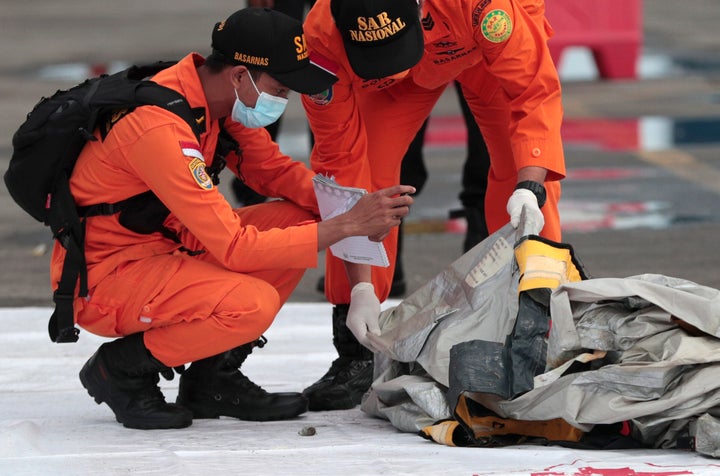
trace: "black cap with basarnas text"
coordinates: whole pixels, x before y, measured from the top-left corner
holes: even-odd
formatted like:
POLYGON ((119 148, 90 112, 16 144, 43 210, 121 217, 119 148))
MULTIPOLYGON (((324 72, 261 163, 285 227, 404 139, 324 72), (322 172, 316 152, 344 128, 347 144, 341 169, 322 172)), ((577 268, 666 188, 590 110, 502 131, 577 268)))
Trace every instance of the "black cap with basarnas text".
POLYGON ((336 24, 342 35, 346 53, 350 64, 354 72, 363 79, 377 79, 395 74, 411 68, 420 61, 424 50, 423 36, 421 27, 418 0, 331 0, 331 12, 336 24))
POLYGON ((301 22, 287 15, 271 9, 250 7, 237 11, 225 20, 217 23, 212 31, 212 40, 213 56, 220 58, 224 62, 234 65, 242 65, 265 72, 288 88, 303 94, 314 94, 327 90, 337 80, 336 76, 312 63, 309 59, 301 22))

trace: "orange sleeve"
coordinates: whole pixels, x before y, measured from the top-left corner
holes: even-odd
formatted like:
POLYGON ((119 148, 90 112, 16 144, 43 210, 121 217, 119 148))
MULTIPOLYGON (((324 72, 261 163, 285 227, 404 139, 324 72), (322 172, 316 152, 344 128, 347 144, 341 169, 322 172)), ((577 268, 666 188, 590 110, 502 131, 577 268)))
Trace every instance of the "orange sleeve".
POLYGON ((347 62, 342 44, 342 40, 330 13, 329 0, 319 0, 310 11, 304 24, 305 35, 311 57, 318 55, 329 64, 339 79, 327 92, 311 96, 303 95, 302 100, 314 137, 315 144, 311 156, 311 167, 316 172, 334 176, 341 185, 372 189, 371 177, 367 154, 367 137, 356 98, 358 84, 354 82, 355 77, 347 62))
POLYGON ((288 267, 291 262, 298 267, 311 267, 317 264, 317 230, 315 224, 263 231, 258 230, 250 224, 242 223, 227 201, 204 175, 204 167, 199 149, 192 149, 193 141, 173 126, 150 127, 128 151, 127 163, 168 208, 177 220, 223 265, 229 269, 240 272, 248 272, 271 268, 288 267))
POLYGON ((224 122, 226 130, 241 144, 239 157, 233 153, 228 158, 227 167, 246 182, 253 189, 261 194, 269 197, 286 199, 319 216, 319 212, 312 184, 312 178, 315 174, 302 162, 294 160, 280 151, 279 147, 271 138, 268 132, 263 128, 254 129, 245 127, 228 119, 224 122))
POLYGON ((526 0, 528 8, 523 8, 523 2, 508 0, 494 0, 481 14, 477 23, 473 22, 475 40, 481 45, 489 70, 498 80, 509 98, 512 112, 510 126, 513 139, 512 146, 517 169, 528 166, 539 166, 548 169, 548 180, 557 180, 565 177, 564 157, 560 131, 563 112, 561 100, 561 88, 558 75, 546 44, 550 30, 544 27, 543 8, 538 8, 538 0, 526 0))

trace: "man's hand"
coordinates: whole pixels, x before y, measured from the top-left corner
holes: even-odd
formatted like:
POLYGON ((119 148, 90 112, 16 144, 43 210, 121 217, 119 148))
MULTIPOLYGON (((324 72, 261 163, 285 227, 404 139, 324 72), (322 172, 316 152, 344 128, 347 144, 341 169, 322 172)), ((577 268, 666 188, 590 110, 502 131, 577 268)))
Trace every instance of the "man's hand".
POLYGON ((409 207, 414 201, 408 194, 416 193, 414 187, 400 185, 384 189, 364 195, 346 215, 360 225, 366 230, 364 234, 374 241, 382 241, 387 235, 392 227, 400 225, 401 221, 409 212, 409 207))
POLYGON ((518 189, 513 192, 507 204, 507 211, 510 216, 512 226, 516 228, 519 226, 523 207, 526 209, 525 216, 525 224, 524 231, 528 234, 539 234, 544 226, 544 217, 538 205, 537 197, 532 191, 525 189, 518 189))
POLYGON ((368 332, 372 333, 380 336, 379 317, 381 310, 379 301, 374 291, 373 285, 368 282, 360 282, 353 287, 351 293, 351 300, 346 321, 346 325, 361 344, 376 353, 376 351, 371 342, 366 336, 368 332))
POLYGON ((367 236, 373 241, 382 241, 389 233, 394 226, 400 225, 401 221, 409 212, 409 208, 414 199, 409 195, 415 193, 415 188, 411 186, 399 185, 363 195, 357 203, 348 211, 318 224, 318 249, 322 250, 339 241, 350 236, 367 236))

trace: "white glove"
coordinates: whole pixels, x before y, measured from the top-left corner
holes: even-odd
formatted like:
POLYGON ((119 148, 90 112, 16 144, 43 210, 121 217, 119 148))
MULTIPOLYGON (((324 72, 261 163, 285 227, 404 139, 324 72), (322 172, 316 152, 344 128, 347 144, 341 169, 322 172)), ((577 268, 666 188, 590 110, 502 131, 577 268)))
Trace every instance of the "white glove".
POLYGON ((346 325, 361 344, 376 353, 376 351, 371 342, 365 335, 370 332, 376 335, 380 335, 379 318, 381 310, 379 301, 374 291, 373 284, 366 282, 360 282, 354 286, 351 292, 351 300, 346 321, 346 325))
POLYGON ((544 227, 544 217, 538 205, 537 198, 533 192, 529 190, 520 188, 514 191, 507 203, 507 211, 510 216, 512 226, 516 228, 521 224, 521 217, 523 208, 525 208, 525 214, 524 229, 522 229, 523 235, 533 234, 538 235, 544 227))

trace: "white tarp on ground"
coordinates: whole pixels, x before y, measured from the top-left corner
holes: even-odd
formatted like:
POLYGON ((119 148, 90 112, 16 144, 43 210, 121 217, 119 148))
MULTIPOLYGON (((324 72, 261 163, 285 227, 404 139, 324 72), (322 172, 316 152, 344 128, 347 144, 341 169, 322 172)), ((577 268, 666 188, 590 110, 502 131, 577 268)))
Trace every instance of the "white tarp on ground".
MULTIPOLYGON (((107 405, 97 406, 81 386, 76 373, 104 339, 82 332, 77 344, 52 344, 45 331, 50 308, 0 308, 0 475, 60 475, 143 474, 174 475, 215 474, 300 475, 423 474, 568 476, 581 475, 720 475, 720 462, 691 452, 657 450, 585 451, 556 447, 519 446, 495 449, 446 447, 397 430, 387 421, 372 418, 358 410, 308 413, 292 421, 263 423, 245 422, 232 419, 198 420, 188 429, 157 431, 127 430, 117 423, 107 405), (310 426, 316 429, 315 436, 300 436, 298 431, 310 426)), ((302 389, 325 372, 335 353, 331 343, 330 306, 326 304, 290 303, 283 308, 275 324, 265 334, 270 341, 265 348, 254 350, 242 370, 269 391, 290 391, 302 389)), ((169 401, 175 398, 178 379, 160 382, 169 401)))

